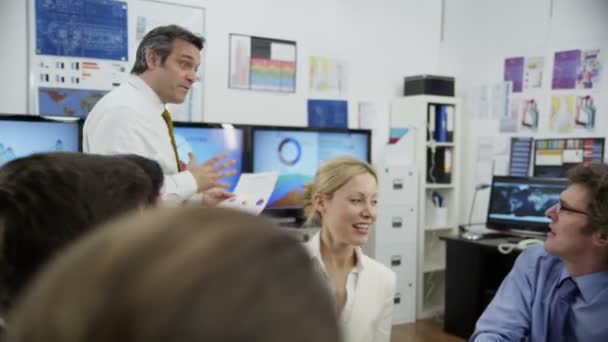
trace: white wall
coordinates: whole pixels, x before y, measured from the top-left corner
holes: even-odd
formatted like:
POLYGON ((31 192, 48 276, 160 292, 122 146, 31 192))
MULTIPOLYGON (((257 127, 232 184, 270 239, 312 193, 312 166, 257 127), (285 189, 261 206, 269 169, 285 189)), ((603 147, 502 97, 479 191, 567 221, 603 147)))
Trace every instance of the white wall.
MULTIPOLYGON (((577 133, 570 136, 608 136, 608 97, 606 92, 608 80, 608 4, 608 0, 513 0, 509 1, 493 0, 446 0, 445 13, 445 34, 440 48, 439 73, 456 76, 457 82, 457 94, 465 96, 473 86, 496 83, 502 81, 505 58, 517 56, 545 56, 545 70, 543 82, 544 106, 541 110, 540 128, 535 137, 560 136, 548 132, 544 123, 548 116, 551 74, 553 65, 553 52, 562 50, 584 48, 600 48, 603 55, 603 90, 596 95, 598 112, 595 133, 577 133)), ((475 113, 468 107, 463 111, 465 126, 465 158, 464 163, 471 172, 466 171, 461 198, 460 222, 467 222, 475 183, 474 165, 477 157, 476 144, 480 136, 500 136, 497 121, 473 119, 475 113)), ((487 209, 488 190, 478 195, 473 222, 484 222, 487 209)))
MULTIPOLYGON (((173 3, 204 7, 206 11, 205 29, 207 42, 203 69, 206 87, 204 97, 204 121, 303 126, 307 125, 308 73, 308 57, 314 55, 345 59, 349 64, 348 95, 345 99, 349 100, 349 126, 354 129, 357 124, 357 101, 375 101, 377 106, 378 118, 374 131, 372 156, 376 156, 388 137, 388 111, 390 99, 401 94, 403 77, 411 74, 435 73, 438 69, 441 10, 441 0, 306 0, 164 0, 173 3), (296 94, 286 94, 228 89, 229 33, 237 33, 297 41, 297 55, 296 94)), ((27 17, 25 0, 0 0, 0 40, 6 47, 0 55, 0 74, 5 85, 0 104, 0 113, 27 113, 27 17)))
POLYGON ((307 125, 306 101, 309 96, 308 87, 308 55, 321 55, 342 58, 348 61, 350 73, 348 82, 350 122, 356 124, 356 101, 369 99, 386 102, 392 97, 398 95, 402 88, 402 77, 407 74, 436 71, 438 62, 439 40, 440 4, 438 0, 421 2, 413 0, 382 0, 378 1, 356 0, 314 0, 304 1, 262 0, 250 1, 244 0, 222 1, 207 1, 207 35, 210 41, 207 59, 206 73, 208 88, 206 94, 206 119, 210 121, 224 120, 243 123, 266 123, 286 125, 307 125), (286 39, 297 41, 298 56, 296 81, 297 89, 296 95, 284 95, 227 89, 228 61, 228 34, 232 32, 286 39))
MULTIPOLYGON (((204 68, 206 84, 205 97, 205 121, 287 125, 306 125, 306 99, 310 96, 308 90, 308 55, 322 55, 345 59, 350 63, 349 92, 348 96, 351 128, 356 126, 357 100, 375 100, 379 113, 374 139, 375 152, 386 138, 388 123, 387 113, 389 100, 401 94, 403 76, 426 73, 453 75, 457 78, 457 93, 462 96, 474 85, 495 83, 502 80, 504 57, 545 55, 545 89, 550 81, 553 51, 574 48, 601 47, 604 55, 604 94, 608 81, 608 0, 445 0, 444 40, 440 42, 441 0, 311 0, 305 1, 283 0, 167 0, 171 2, 206 7, 206 58, 204 68), (297 90, 295 94, 282 94, 228 89, 228 37, 232 32, 298 41, 297 90)), ((0 113, 25 113, 27 108, 27 81, 26 0, 0 0, 0 40, 5 47, 0 55, 0 73, 4 84, 0 102, 0 113)), ((498 124, 493 121, 470 120, 473 114, 465 110, 465 159, 463 165, 475 165, 477 137, 498 134, 498 124)), ((470 205, 475 172, 467 172, 463 184, 460 221, 464 222, 470 205)), ((608 131, 608 95, 599 100, 595 135, 606 135, 608 131)), ((480 196, 475 216, 476 220, 483 220, 486 193, 480 196)), ((541 127, 538 136, 548 135, 541 127)))
MULTIPOLYGON (((376 100, 386 102, 401 92, 403 75, 435 72, 438 66, 439 46, 440 0, 425 1, 407 0, 311 0, 305 1, 283 0, 172 0, 168 2, 206 7, 206 28, 207 49, 204 69, 206 82, 205 99, 205 121, 290 125, 307 125, 306 100, 309 96, 308 87, 308 55, 320 55, 346 59, 350 64, 349 91, 348 95, 351 127, 356 123, 356 100, 376 100), (229 33, 239 33, 297 41, 297 93, 283 94, 228 89, 229 33)), ((0 5, 0 39, 6 46, 1 55, 0 72, 6 85, 0 103, 0 112, 25 113, 27 84, 26 51, 26 0, 1 0, 0 5)))
POLYGON ((2 85, 2 91, 0 97, 0 113, 15 113, 19 114, 26 113, 27 107, 27 87, 28 83, 27 64, 26 1, 20 0, 1 0, 0 5, 0 42, 2 42, 3 48, 0 54, 0 78, 2 85))

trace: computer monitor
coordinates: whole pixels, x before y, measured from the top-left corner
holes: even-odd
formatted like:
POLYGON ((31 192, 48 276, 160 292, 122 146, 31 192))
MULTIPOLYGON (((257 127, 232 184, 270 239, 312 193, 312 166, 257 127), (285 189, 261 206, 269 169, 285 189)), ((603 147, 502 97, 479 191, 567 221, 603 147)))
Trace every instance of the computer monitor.
POLYGON ((268 202, 266 213, 275 216, 287 216, 301 218, 302 214, 301 195, 305 184, 312 181, 317 170, 322 162, 333 157, 346 155, 370 162, 370 130, 338 130, 284 127, 252 127, 252 172, 258 172, 279 171, 279 176, 275 188, 268 202))
POLYGON ((539 234, 548 233, 550 220, 545 215, 545 211, 558 202, 562 191, 569 185, 568 180, 561 178, 546 178, 499 176, 493 176, 486 225, 490 229, 518 232, 539 234))
POLYGON ((80 121, 72 119, 64 120, 38 116, 24 115, 0 115, 0 166, 14 159, 27 156, 35 153, 50 152, 78 152, 80 149, 80 121))
POLYGON ((233 159, 237 162, 232 168, 237 171, 235 175, 219 180, 229 184, 227 190, 232 191, 236 185, 242 171, 243 171, 244 141, 244 129, 230 124, 216 124, 183 122, 174 122, 174 133, 180 164, 186 166, 189 160, 188 154, 192 151, 198 163, 202 163, 219 154, 225 152, 229 153, 227 160, 233 159))

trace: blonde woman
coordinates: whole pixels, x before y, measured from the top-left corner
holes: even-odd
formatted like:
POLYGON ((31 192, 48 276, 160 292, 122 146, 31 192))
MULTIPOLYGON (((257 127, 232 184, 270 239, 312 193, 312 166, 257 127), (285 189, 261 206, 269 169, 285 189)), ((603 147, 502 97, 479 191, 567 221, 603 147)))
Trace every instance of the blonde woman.
POLYGON ((321 226, 321 231, 306 243, 306 248, 317 263, 334 295, 346 342, 388 342, 390 339, 393 304, 396 282, 396 276, 390 269, 363 254, 361 247, 366 243, 376 217, 378 195, 377 176, 375 170, 368 164, 352 157, 337 157, 324 163, 317 172, 313 181, 304 188, 304 206, 309 223, 315 223, 321 226))

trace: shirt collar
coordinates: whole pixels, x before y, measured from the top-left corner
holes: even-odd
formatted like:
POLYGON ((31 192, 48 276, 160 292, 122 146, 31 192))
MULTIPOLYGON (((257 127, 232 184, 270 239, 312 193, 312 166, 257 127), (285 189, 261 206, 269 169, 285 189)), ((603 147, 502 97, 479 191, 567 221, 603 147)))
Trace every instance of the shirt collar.
POLYGON ((583 298, 586 302, 594 300, 599 293, 608 287, 608 270, 606 271, 597 272, 574 278, 582 294, 583 298))
MULTIPOLYGON (((579 290, 581 294, 583 300, 586 302, 592 301, 600 292, 608 287, 608 270, 597 272, 576 277, 572 277, 573 281, 576 283, 579 290)), ((558 284, 561 284, 565 278, 571 277, 566 268, 564 267, 560 275, 558 284)))
MULTIPOLYGON (((319 232, 313 236, 308 243, 309 249, 312 257, 317 259, 322 268, 324 272, 326 272, 326 268, 322 259, 320 249, 321 243, 320 232, 319 232)), ((363 255, 362 251, 360 247, 355 247, 355 252, 357 259, 357 263, 351 272, 359 273, 364 269, 363 262, 363 255)))
POLYGON ((156 92, 139 76, 134 74, 130 74, 128 79, 128 83, 137 90, 145 97, 146 103, 152 107, 153 109, 152 113, 156 114, 161 115, 166 108, 165 104, 161 100, 156 92))

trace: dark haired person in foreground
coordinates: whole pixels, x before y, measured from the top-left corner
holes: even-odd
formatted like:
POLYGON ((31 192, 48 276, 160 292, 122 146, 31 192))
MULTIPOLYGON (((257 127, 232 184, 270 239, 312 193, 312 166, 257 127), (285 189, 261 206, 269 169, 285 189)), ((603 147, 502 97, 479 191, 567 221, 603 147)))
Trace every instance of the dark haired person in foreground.
MULTIPOLYGON (((154 205, 160 193, 160 182, 153 183, 150 176, 127 156, 112 156, 90 155, 75 153, 51 153, 34 155, 11 161, 0 168, 0 318, 12 307, 14 299, 37 272, 57 251, 82 236, 96 225, 128 211, 154 205)), ((135 157, 141 162, 148 164, 145 160, 135 157)), ((154 164, 147 165, 153 170, 154 164)))
POLYGON ((117 155, 122 157, 136 164, 145 172, 151 181, 152 191, 148 200, 148 204, 153 205, 159 204, 161 197, 161 190, 163 185, 164 179, 163 171, 159 164, 155 161, 148 158, 133 154, 117 155))

